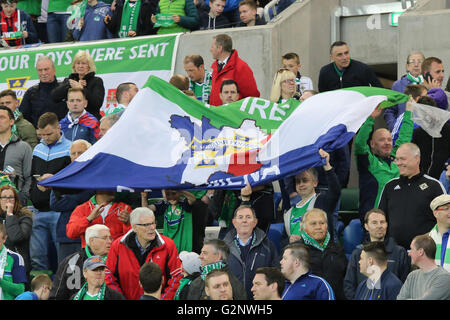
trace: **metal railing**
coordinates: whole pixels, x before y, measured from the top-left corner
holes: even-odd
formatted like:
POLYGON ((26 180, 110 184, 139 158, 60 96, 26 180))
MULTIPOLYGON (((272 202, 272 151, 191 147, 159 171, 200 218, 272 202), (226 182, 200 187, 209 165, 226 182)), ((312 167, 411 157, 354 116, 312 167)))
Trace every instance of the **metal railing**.
MULTIPOLYGON (((264 8, 264 18, 266 22, 267 23, 278 15, 277 8, 278 3, 279 5, 280 0, 271 0, 264 8)), ((296 0, 296 1, 292 3, 301 3, 305 1, 306 0, 296 0)))

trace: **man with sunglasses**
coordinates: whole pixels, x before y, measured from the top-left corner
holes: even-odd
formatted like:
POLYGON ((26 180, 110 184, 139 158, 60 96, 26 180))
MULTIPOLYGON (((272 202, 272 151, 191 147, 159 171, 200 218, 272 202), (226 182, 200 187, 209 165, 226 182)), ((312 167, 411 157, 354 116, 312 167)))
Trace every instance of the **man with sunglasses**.
POLYGON ((429 236, 435 241, 437 249, 435 260, 437 265, 441 266, 446 270, 450 272, 450 243, 449 239, 450 229, 450 195, 444 194, 437 197, 430 203, 430 207, 433 211, 433 215, 435 216, 437 223, 430 232, 429 236))

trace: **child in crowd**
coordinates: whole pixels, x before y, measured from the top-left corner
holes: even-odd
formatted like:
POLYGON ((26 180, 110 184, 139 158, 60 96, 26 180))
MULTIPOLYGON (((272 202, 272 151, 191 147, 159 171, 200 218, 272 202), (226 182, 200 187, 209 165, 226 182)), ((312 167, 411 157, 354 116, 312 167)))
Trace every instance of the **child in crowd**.
POLYGON ((282 56, 282 66, 287 69, 293 72, 296 76, 296 87, 297 87, 296 91, 302 94, 307 90, 314 90, 312 80, 308 77, 300 75, 300 70, 301 66, 300 61, 298 54, 291 52, 286 54, 282 56))
POLYGON ((99 121, 91 114, 85 110, 88 103, 84 90, 80 88, 69 88, 67 96, 67 106, 69 111, 65 117, 60 122, 61 130, 63 133, 65 138, 71 141, 74 141, 79 139, 83 139, 93 144, 98 140, 100 131, 99 128, 99 121))
POLYGON ((201 266, 201 261, 199 255, 194 252, 181 251, 179 257, 182 263, 182 272, 184 276, 180 281, 180 285, 175 295, 174 300, 187 300, 187 294, 190 285, 194 279, 200 276, 201 266))
POLYGON ((142 206, 150 208, 155 214, 155 216, 164 215, 164 229, 163 234, 173 240, 177 248, 178 252, 185 251, 192 251, 193 243, 193 237, 192 210, 192 206, 196 200, 195 196, 191 193, 187 191, 171 190, 162 190, 164 200, 148 205, 147 193, 142 193, 142 206), (180 198, 184 195, 184 199, 180 198))
POLYGON ((203 3, 198 9, 200 21, 200 30, 213 30, 215 29, 231 27, 230 22, 226 16, 222 14, 226 4, 226 0, 210 0, 209 4, 203 3))
POLYGON ((18 0, 0 0, 2 10, 0 14, 0 43, 2 47, 17 47, 26 44, 30 44, 39 42, 38 36, 31 18, 26 12, 17 9, 17 4, 18 0))
POLYGON ((257 14, 257 5, 255 1, 253 0, 244 0, 239 3, 239 11, 241 23, 240 21, 239 27, 247 26, 264 25, 266 24, 264 20, 257 14))
POLYGON ((48 300, 52 286, 52 282, 50 278, 47 274, 40 274, 35 276, 31 282, 31 291, 27 291, 17 296, 15 300, 48 300))

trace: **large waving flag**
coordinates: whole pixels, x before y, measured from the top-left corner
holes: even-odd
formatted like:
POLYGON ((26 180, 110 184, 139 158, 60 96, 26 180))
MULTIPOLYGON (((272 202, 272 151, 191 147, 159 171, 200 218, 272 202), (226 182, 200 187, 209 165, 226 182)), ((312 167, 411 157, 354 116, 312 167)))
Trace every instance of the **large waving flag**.
POLYGON ((151 189, 209 189, 214 188, 233 189, 242 188, 248 182, 253 186, 267 183, 312 167, 325 164, 317 152, 321 148, 329 152, 347 144, 365 120, 380 102, 385 107, 408 101, 408 96, 391 90, 368 87, 358 87, 327 92, 316 95, 302 102, 292 99, 280 105, 263 99, 250 97, 233 103, 217 107, 209 106, 187 96, 171 85, 152 75, 143 89, 139 91, 117 123, 95 144, 70 165, 53 176, 41 182, 44 186, 101 190, 130 191, 141 191, 151 189))

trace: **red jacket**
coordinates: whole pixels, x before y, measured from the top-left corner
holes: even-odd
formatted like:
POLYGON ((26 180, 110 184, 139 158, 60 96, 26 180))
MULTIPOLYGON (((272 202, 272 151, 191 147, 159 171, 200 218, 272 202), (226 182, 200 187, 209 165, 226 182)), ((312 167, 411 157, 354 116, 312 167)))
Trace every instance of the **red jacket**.
POLYGON ((260 93, 257 88, 257 85, 253 73, 248 64, 239 58, 236 50, 233 50, 226 64, 222 70, 218 73, 218 64, 217 59, 211 66, 213 71, 210 98, 209 103, 214 106, 218 106, 224 104, 220 98, 220 88, 223 81, 229 79, 237 82, 239 91, 239 100, 248 97, 259 97, 260 93))
POLYGON ((71 239, 75 240, 81 237, 82 243, 82 247, 84 248, 86 244, 85 239, 85 232, 88 227, 97 224, 104 224, 110 229, 111 237, 115 240, 130 230, 131 226, 128 224, 125 225, 122 221, 118 219, 118 213, 125 209, 131 212, 132 210, 130 206, 124 203, 113 203, 105 220, 100 216, 89 223, 89 222, 86 218, 91 213, 94 208, 94 205, 90 199, 88 201, 76 207, 72 213, 69 221, 66 227, 67 236, 71 239))
POLYGON ((141 255, 136 243, 136 233, 131 229, 127 234, 113 242, 107 256, 105 281, 108 286, 120 292, 129 300, 139 300, 143 293, 143 289, 139 286, 139 271, 142 265, 149 261, 156 263, 161 268, 164 280, 161 295, 161 300, 172 300, 179 286, 180 280, 183 276, 181 262, 178 256, 178 252, 174 243, 171 239, 158 233, 152 247, 146 257, 141 255))

